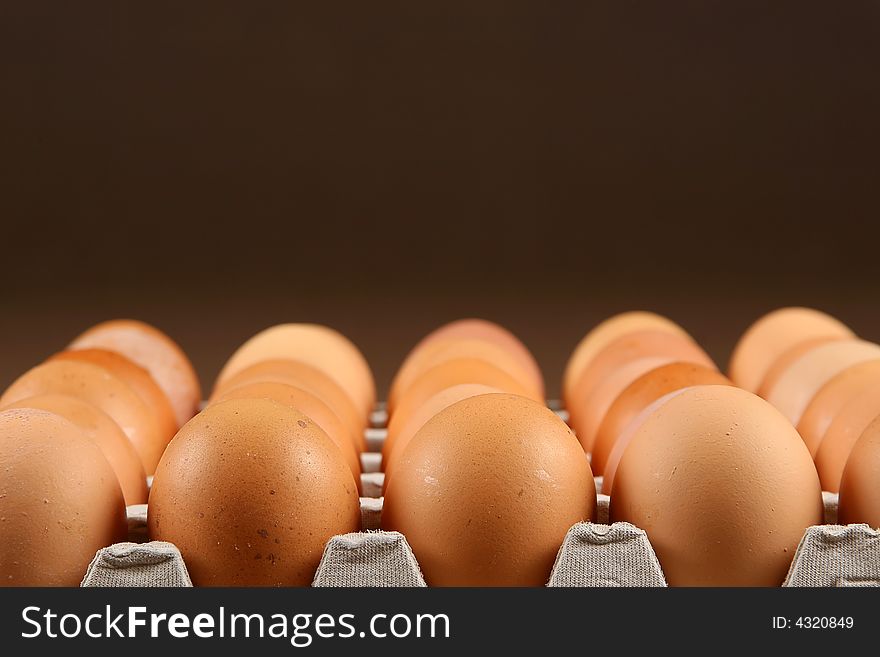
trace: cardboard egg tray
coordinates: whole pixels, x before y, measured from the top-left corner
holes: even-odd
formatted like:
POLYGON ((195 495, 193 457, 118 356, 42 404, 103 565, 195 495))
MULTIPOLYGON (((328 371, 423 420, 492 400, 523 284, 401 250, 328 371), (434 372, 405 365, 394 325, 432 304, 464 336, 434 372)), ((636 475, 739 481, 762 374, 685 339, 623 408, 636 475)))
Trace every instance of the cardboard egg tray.
MULTIPOLYGON (((381 448, 386 435, 384 410, 375 411, 366 435, 369 452, 362 453, 362 531, 332 537, 326 545, 312 585, 324 587, 425 587, 426 583, 413 552, 402 533, 379 531, 382 506, 381 448)), ((598 494, 597 521, 576 524, 567 533, 560 548, 547 585, 551 587, 665 587, 666 583, 662 569, 645 531, 627 522, 608 523, 609 496, 598 494)), ((825 524, 808 528, 798 547, 783 586, 796 587, 880 586, 880 532, 862 524, 837 526, 837 494, 824 492, 825 524)), ((99 550, 89 567, 82 582, 82 587, 191 587, 192 583, 179 550, 171 543, 147 540, 147 505, 128 506, 129 542, 115 544, 99 550)), ((567 413, 551 401, 550 406, 566 421, 567 413)), ((601 490, 601 477, 597 477, 597 490, 601 490)))

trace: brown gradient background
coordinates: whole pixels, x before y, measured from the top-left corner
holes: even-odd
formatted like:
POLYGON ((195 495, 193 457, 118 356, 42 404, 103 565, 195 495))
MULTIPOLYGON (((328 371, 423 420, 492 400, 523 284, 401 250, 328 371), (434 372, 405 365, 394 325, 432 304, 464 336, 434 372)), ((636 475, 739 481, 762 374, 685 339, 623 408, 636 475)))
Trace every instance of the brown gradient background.
POLYGON ((655 309, 681 322, 724 364, 736 337, 756 316, 777 305, 808 304, 834 312, 866 338, 880 340, 878 231, 880 128, 880 10, 876 2, 513 2, 141 3, 5 2, 0 7, 0 262, 3 308, 0 330, 0 386, 93 323, 116 316, 135 316, 157 324, 181 342, 208 383, 238 343, 270 323, 312 320, 337 326, 363 348, 383 389, 406 350, 426 331, 456 316, 477 315, 501 321, 520 335, 539 357, 553 394, 569 351, 590 326, 612 313, 633 308, 655 309))

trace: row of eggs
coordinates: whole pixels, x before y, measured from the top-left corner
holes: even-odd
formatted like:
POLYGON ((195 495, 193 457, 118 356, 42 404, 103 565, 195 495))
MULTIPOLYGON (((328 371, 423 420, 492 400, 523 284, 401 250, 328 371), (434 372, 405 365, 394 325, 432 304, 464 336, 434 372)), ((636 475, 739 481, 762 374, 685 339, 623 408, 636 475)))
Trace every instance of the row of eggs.
MULTIPOLYGON (((647 530, 671 584, 779 584, 805 527, 822 522, 821 488, 841 491, 841 518, 878 525, 878 425, 870 423, 880 412, 880 346, 859 340, 839 321, 813 310, 789 307, 762 317, 740 338, 726 378, 690 336, 674 322, 649 312, 624 313, 598 325, 578 344, 566 368, 562 391, 573 431, 545 406, 543 376, 529 350, 505 328, 482 320, 460 320, 434 331, 409 352, 388 393, 389 424, 382 455, 386 483, 382 527, 404 532, 430 585, 537 585, 545 582, 564 534, 573 523, 594 517, 594 474, 602 474, 613 520, 627 520, 647 530)), ((359 529, 360 452, 377 393, 367 361, 352 343, 333 329, 309 324, 283 324, 259 333, 235 351, 220 373, 206 409, 194 416, 202 393, 187 356, 167 336, 145 324, 125 320, 99 324, 13 383, 0 400, 0 526, 15 538, 0 545, 0 574, 7 585, 76 584, 95 549, 124 538, 124 505, 146 501, 146 474, 154 474, 148 521, 151 538, 173 542, 181 549, 195 584, 290 585, 310 583, 327 538, 359 529)))

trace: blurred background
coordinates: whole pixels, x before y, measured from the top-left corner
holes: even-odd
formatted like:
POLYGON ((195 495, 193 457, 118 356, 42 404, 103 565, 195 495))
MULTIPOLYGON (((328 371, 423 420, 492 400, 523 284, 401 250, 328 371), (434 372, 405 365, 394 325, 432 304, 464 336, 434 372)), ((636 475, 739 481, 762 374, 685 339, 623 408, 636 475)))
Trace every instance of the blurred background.
POLYGON ((0 7, 0 218, 2 222, 0 346, 0 387, 99 320, 129 315, 154 323, 178 340, 194 361, 207 388, 236 345, 268 324, 310 320, 336 326, 363 348, 382 390, 416 339, 441 323, 464 315, 501 321, 525 340, 543 366, 550 394, 557 394, 564 361, 580 337, 600 319, 627 309, 654 309, 682 323, 724 367, 737 336, 759 315, 776 306, 805 304, 834 313, 865 338, 880 340, 878 225, 880 218, 880 5, 874 2, 562 2, 90 3, 5 2, 0 7))

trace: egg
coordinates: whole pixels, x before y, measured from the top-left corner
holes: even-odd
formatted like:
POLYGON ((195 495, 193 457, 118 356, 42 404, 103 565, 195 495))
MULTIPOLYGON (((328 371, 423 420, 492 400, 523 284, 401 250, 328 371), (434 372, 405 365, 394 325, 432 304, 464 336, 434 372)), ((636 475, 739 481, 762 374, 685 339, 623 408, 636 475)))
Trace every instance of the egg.
POLYGON ((858 340, 839 340, 818 345, 796 360, 779 378, 774 386, 766 391, 765 398, 785 415, 794 426, 798 424, 807 406, 820 389, 834 377, 852 365, 880 358, 880 346, 869 342, 858 340))
POLYGON ((214 401, 227 391, 246 384, 257 383, 279 383, 292 385, 313 394, 326 404, 345 424, 356 441, 360 452, 367 448, 362 433, 366 425, 366 418, 360 413, 344 390, 330 377, 320 370, 303 362, 281 359, 258 362, 245 368, 228 378, 221 384, 216 387, 210 401, 214 401))
POLYGON ((781 586, 806 527, 823 523, 823 503, 818 478, 809 453, 798 434, 782 414, 756 395, 732 386, 707 385, 687 388, 660 406, 637 430, 619 463, 610 498, 610 517, 613 522, 627 521, 645 530, 662 566, 668 583, 673 586, 781 586))
POLYGON ((146 503, 148 492, 145 473, 138 454, 134 447, 120 427, 105 413, 92 404, 67 395, 48 394, 24 399, 5 407, 6 409, 21 408, 37 409, 57 414, 68 420, 97 445, 113 470, 121 488, 126 505, 141 504, 146 503))
POLYGON ((247 384, 233 388, 222 394, 213 404, 232 399, 269 399, 294 409, 310 418, 330 437, 342 453, 358 482, 361 473, 360 460, 357 448, 359 444, 348 429, 329 407, 316 396, 300 388, 285 384, 266 382, 247 384))
POLYGON ((360 530, 359 499, 354 477, 336 445, 311 419, 291 408, 269 399, 235 399, 212 405, 187 423, 172 441, 157 468, 148 505, 148 529, 151 540, 170 541, 179 548, 195 586, 308 586, 312 581, 326 543, 332 536, 360 530))
POLYGON ((436 414, 455 403, 464 399, 478 395, 503 392, 496 388, 479 384, 460 384, 442 390, 429 399, 413 413, 403 425, 395 429, 393 447, 387 450, 383 449, 383 468, 385 472, 385 483, 386 487, 393 468, 393 463, 403 451, 420 428, 436 414))
POLYGON ((649 369, 631 382, 613 401, 606 412, 597 432, 592 451, 591 468, 594 474, 599 475, 603 474, 608 457, 617 439, 630 422, 643 410, 655 401, 670 392, 695 385, 730 384, 727 378, 712 368, 692 363, 678 362, 669 362, 649 369))
POLYGON ((386 439, 383 445, 383 456, 389 454, 403 425, 409 423, 411 416, 419 410, 430 398, 448 388, 463 384, 481 384, 506 392, 532 398, 543 404, 543 398, 537 396, 514 377, 487 361, 475 358, 460 358, 446 361, 426 371, 412 383, 402 395, 390 417, 386 439))
POLYGON ((880 360, 869 360, 846 368, 823 385, 808 404, 797 425, 798 431, 814 457, 822 440, 835 416, 839 413, 845 404, 869 387, 880 385, 880 360))
POLYGON ((90 349, 66 350, 54 355, 48 360, 71 360, 89 362, 105 369, 131 387, 147 405, 159 425, 160 432, 168 442, 178 429, 177 421, 168 398, 148 372, 121 354, 103 349, 90 349))
POLYGON ((73 424, 59 415, 36 409, 11 409, 0 412, 0 481, 0 586, 78 586, 98 549, 126 539, 127 526, 123 496, 114 473, 98 446, 73 424))
POLYGON ((395 472, 387 487, 381 521, 383 529, 398 531, 407 537, 429 586, 539 586, 546 583, 562 541, 571 526, 594 516, 595 490, 588 462, 569 428, 551 410, 529 399, 504 393, 481 395, 455 403, 434 416, 417 433, 395 463, 395 472))
POLYGON ((648 330, 663 331, 688 337, 687 333, 673 321, 655 313, 643 311, 631 311, 616 315, 602 322, 591 330, 577 345, 567 362, 563 378, 562 393, 566 407, 570 407, 574 388, 584 371, 596 356, 610 343, 630 333, 648 330))
POLYGON ((818 446, 814 459, 823 489, 832 492, 838 492, 843 471, 854 446, 868 426, 880 413, 880 385, 874 385, 862 391, 847 402, 836 415, 818 446))
POLYGON ((777 358, 798 343, 816 338, 853 338, 853 333, 849 328, 833 317, 814 309, 798 307, 789 307, 775 310, 763 316, 751 325, 736 344, 731 357, 728 374, 735 385, 752 392, 757 392, 767 373, 777 358))
POLYGON ((755 393, 766 399, 767 394, 775 387, 780 379, 791 365, 817 346, 845 338, 832 338, 823 337, 809 339, 798 343, 787 350, 775 360, 768 370, 761 384, 755 393))
POLYGON ((375 383, 369 365, 360 350, 346 337, 334 329, 316 324, 294 323, 278 325, 265 329, 248 340, 238 348, 225 364, 218 377, 216 386, 222 385, 227 379, 250 366, 265 360, 285 359, 303 362, 319 370, 334 381, 350 398, 360 417, 366 420, 373 409, 376 399, 375 383))
POLYGON ((92 404, 107 414, 122 429, 137 451, 146 474, 151 475, 171 437, 163 434, 150 408, 130 386, 107 370, 92 363, 72 360, 51 360, 33 368, 18 378, 0 397, 0 408, 27 398, 47 394, 56 394, 72 396, 92 404))
POLYGON ((630 369, 622 379, 617 380, 612 389, 613 393, 594 403, 597 390, 620 370, 644 358, 664 358, 670 361, 689 362, 714 367, 713 363, 703 350, 687 336, 665 331, 649 330, 630 333, 611 342, 597 355, 582 373, 570 396, 570 423, 585 451, 591 452, 596 432, 604 414, 614 397, 630 382, 652 367, 647 361, 643 366, 630 369))
POLYGON ((523 342, 507 329, 495 323, 482 319, 471 318, 457 320, 446 324, 433 331, 422 339, 409 353, 404 361, 403 368, 409 360, 418 358, 418 354, 434 342, 449 339, 475 339, 493 343, 503 348, 520 362, 524 369, 529 372, 529 378, 540 392, 539 398, 543 399, 543 376, 536 360, 523 342))
POLYGON ((864 523, 875 529, 880 529, 880 418, 873 421, 864 431, 852 450, 841 479, 839 499, 838 522, 843 524, 864 523))
POLYGON ((543 398, 544 394, 543 383, 537 383, 529 376, 529 370, 522 365, 520 361, 505 348, 493 342, 470 338, 444 338, 433 341, 404 363, 393 379, 389 392, 387 403, 389 413, 394 414, 397 403, 401 397, 418 378, 422 374, 430 369, 447 361, 464 358, 478 358, 489 362, 510 375, 527 388, 530 397, 543 398))
POLYGON ((174 412, 177 428, 181 426, 197 412, 202 399, 201 389, 198 377, 189 359, 177 343, 159 329, 140 321, 128 319, 119 319, 100 323, 87 330, 71 342, 68 348, 72 350, 91 349, 104 349, 117 352, 147 370, 165 394, 174 412))

